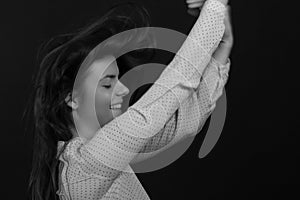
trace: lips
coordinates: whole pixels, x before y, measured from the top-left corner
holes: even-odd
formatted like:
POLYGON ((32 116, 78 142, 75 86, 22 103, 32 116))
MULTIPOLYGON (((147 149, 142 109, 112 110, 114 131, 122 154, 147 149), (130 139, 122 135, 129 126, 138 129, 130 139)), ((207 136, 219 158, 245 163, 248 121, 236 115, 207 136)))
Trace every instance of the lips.
POLYGON ((112 105, 111 104, 110 109, 121 109, 121 104, 114 104, 116 105, 112 105))
POLYGON ((123 101, 119 101, 121 102, 117 102, 113 104, 110 105, 113 106, 118 104, 122 104, 123 101))
POLYGON ((122 101, 115 103, 110 105, 109 108, 112 109, 121 109, 122 105, 122 101))

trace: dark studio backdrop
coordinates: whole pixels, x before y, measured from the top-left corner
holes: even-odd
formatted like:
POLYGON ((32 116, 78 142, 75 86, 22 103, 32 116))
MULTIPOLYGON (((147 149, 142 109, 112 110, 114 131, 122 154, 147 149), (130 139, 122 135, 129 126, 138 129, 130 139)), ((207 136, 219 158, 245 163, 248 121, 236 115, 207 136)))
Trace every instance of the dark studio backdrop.
MULTIPOLYGON (((182 157, 167 167, 157 171, 137 175, 150 197, 155 200, 166 199, 290 199, 296 195, 299 197, 299 142, 298 138, 299 131, 296 126, 299 122, 298 101, 295 94, 299 91, 299 76, 297 72, 299 65, 299 44, 298 15, 299 9, 294 5, 280 1, 231 1, 233 26, 235 43, 232 51, 230 77, 226 86, 227 106, 226 120, 221 137, 211 152, 203 159, 198 159, 198 153, 210 120, 208 120, 201 133, 197 135, 191 146, 182 157)), ((1 125, 2 129, 1 152, 1 170, 2 174, 1 199, 26 199, 26 191, 31 162, 32 140, 32 134, 28 133, 24 136, 24 123, 20 120, 30 91, 30 82, 34 67, 38 46, 44 41, 55 35, 73 30, 83 25, 90 19, 104 14, 110 6, 127 0, 96 0, 80 1, 62 0, 58 1, 34 0, 30 1, 18 1, 2 2, 1 8, 1 80, 1 125)), ((185 0, 136 0, 150 12, 152 26, 169 28, 187 34, 197 18, 188 15, 185 0)))

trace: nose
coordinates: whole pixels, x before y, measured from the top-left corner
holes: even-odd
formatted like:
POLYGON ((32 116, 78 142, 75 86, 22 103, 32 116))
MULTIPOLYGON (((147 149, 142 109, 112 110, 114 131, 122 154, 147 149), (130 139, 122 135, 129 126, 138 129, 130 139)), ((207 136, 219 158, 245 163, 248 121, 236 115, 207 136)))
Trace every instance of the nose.
POLYGON ((123 84, 119 81, 118 82, 118 90, 117 95, 121 96, 125 96, 129 93, 129 89, 123 84))

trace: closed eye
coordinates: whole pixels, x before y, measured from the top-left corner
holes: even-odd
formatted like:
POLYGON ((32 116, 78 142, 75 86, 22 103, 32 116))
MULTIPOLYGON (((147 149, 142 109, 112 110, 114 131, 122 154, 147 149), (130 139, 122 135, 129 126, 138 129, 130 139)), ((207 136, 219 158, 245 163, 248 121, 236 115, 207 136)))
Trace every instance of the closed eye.
POLYGON ((110 85, 105 85, 102 87, 109 88, 112 86, 110 85))

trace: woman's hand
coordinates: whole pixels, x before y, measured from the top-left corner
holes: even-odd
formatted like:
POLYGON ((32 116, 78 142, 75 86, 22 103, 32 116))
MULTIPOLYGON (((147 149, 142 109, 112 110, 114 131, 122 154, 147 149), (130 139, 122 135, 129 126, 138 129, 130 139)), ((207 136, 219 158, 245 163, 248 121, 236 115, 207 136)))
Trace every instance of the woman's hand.
POLYGON ((230 6, 227 5, 226 7, 225 20, 224 18, 225 30, 222 39, 217 48, 214 52, 212 56, 216 61, 222 64, 226 64, 232 48, 233 44, 233 35, 231 21, 231 10, 230 6))
MULTIPOLYGON (((223 3, 226 7, 225 17, 224 21, 225 27, 225 31, 221 41, 218 46, 216 50, 214 52, 212 56, 218 62, 222 64, 226 64, 232 48, 233 44, 233 35, 231 23, 231 11, 230 6, 227 5, 228 1, 229 0, 215 0, 220 2, 223 3)), ((186 0, 189 9, 188 10, 189 14, 193 15, 194 16, 198 16, 206 0, 186 0)))

